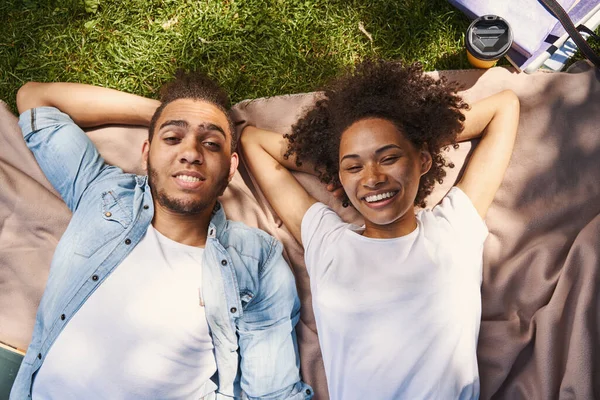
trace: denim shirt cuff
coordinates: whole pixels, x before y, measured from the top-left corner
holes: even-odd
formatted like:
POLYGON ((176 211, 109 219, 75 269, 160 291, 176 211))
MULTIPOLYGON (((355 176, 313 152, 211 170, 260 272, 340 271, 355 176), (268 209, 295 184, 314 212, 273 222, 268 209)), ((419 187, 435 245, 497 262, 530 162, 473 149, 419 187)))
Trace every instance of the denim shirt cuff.
POLYGON ((29 109, 20 114, 18 124, 22 131, 22 133, 25 139, 32 133, 52 125, 67 123, 75 124, 69 115, 62 112, 58 108, 43 106, 45 107, 40 107, 29 109))

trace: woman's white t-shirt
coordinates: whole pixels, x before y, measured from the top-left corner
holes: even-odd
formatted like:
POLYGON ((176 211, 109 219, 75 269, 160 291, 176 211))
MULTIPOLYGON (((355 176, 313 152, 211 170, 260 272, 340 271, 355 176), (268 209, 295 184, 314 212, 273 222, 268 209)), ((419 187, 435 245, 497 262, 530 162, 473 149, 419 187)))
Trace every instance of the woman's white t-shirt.
POLYGON ((361 228, 346 223, 332 210, 321 203, 314 204, 303 217, 301 231, 312 294, 312 299, 331 400, 374 399, 470 399, 479 397, 479 383, 476 350, 481 312, 482 251, 488 231, 469 198, 458 188, 454 186, 439 205, 430 210, 420 211, 417 215, 417 228, 406 236, 390 239, 372 239, 360 235, 361 228))

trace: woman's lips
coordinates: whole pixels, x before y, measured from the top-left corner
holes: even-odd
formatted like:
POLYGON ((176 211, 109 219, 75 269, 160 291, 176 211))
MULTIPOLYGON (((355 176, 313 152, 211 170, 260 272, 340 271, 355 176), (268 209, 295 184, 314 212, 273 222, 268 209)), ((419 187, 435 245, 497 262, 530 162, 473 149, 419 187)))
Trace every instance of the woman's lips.
POLYGON ((393 202, 397 196, 400 191, 387 191, 389 192, 384 192, 377 195, 372 195, 366 196, 362 199, 365 204, 369 207, 373 209, 379 209, 384 207, 393 202), (375 201, 368 202, 367 199, 375 199, 375 201), (380 200, 376 200, 377 196, 382 197, 380 200))

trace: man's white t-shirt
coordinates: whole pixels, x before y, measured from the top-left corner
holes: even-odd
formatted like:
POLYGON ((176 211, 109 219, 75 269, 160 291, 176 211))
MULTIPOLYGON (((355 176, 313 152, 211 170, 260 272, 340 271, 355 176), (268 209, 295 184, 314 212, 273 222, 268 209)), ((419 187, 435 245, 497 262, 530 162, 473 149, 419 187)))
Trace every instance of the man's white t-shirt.
POLYGON ((51 348, 33 383, 33 400, 108 399, 198 399, 215 390, 210 378, 216 371, 214 348, 204 310, 201 304, 202 257, 204 249, 180 244, 162 235, 150 225, 143 239, 90 297, 68 323, 51 348))
POLYGON ((303 217, 301 229, 306 265, 309 273, 313 304, 331 400, 374 399, 471 399, 480 396, 476 350, 481 311, 482 250, 488 231, 469 198, 455 186, 433 210, 420 211, 417 215, 417 228, 406 236, 390 239, 373 239, 360 235, 361 228, 343 222, 335 212, 321 203, 314 204, 303 217))

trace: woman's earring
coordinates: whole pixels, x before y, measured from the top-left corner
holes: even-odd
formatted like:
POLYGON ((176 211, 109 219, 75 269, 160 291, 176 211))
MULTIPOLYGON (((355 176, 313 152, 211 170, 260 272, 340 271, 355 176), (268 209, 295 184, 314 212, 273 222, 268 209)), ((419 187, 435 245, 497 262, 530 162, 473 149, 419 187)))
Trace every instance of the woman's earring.
POLYGON ((347 208, 349 205, 348 201, 346 200, 345 199, 342 203, 342 207, 345 208, 347 208))

